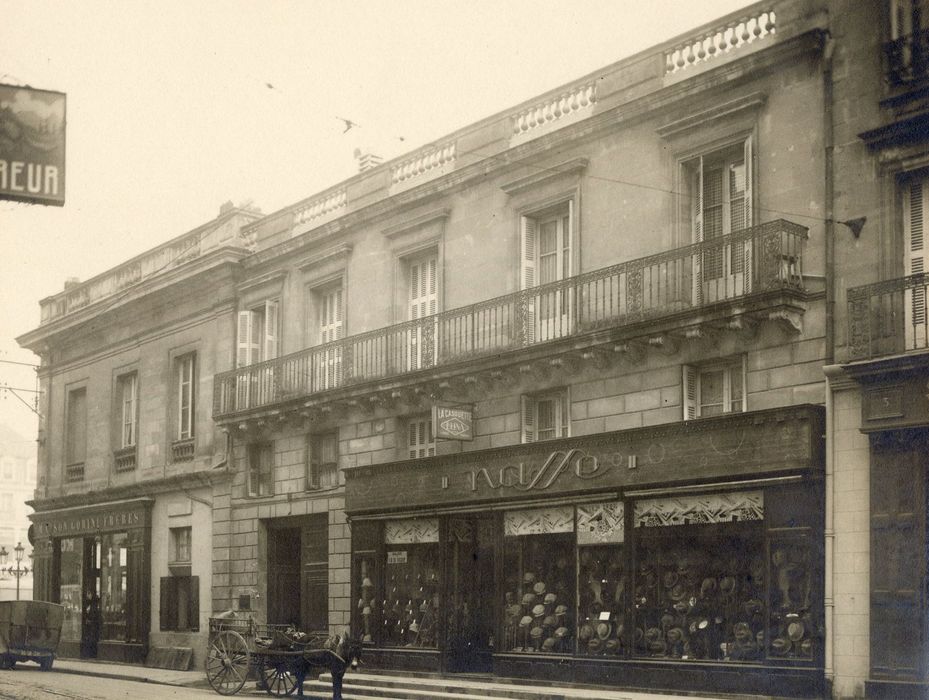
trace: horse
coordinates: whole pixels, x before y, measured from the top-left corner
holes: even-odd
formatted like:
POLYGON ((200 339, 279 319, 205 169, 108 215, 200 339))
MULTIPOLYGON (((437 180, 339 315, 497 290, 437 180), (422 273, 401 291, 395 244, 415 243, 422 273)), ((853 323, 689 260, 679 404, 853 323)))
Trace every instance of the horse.
POLYGON ((331 672, 332 678, 333 700, 342 700, 342 692, 343 676, 348 668, 356 669, 361 659, 362 643, 358 640, 353 638, 347 633, 331 638, 324 643, 323 648, 306 648, 293 667, 296 682, 297 692, 296 697, 304 697, 303 689, 304 679, 312 667, 327 669, 331 672))

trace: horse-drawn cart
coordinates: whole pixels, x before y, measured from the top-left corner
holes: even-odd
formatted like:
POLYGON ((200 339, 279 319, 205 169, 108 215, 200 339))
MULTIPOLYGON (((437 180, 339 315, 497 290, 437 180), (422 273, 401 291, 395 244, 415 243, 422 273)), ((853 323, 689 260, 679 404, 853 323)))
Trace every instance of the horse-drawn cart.
POLYGON ((257 680, 258 685, 270 695, 281 697, 291 695, 301 684, 307 668, 307 654, 325 648, 329 638, 325 633, 303 634, 286 625, 263 625, 255 623, 250 617, 210 617, 209 647, 206 662, 206 673, 209 684, 219 694, 232 695, 240 691, 248 679, 257 680))
POLYGON ((55 654, 59 641, 64 612, 63 606, 43 601, 0 601, 0 668, 8 669, 20 661, 33 661, 38 663, 42 670, 51 670, 54 661, 55 654))

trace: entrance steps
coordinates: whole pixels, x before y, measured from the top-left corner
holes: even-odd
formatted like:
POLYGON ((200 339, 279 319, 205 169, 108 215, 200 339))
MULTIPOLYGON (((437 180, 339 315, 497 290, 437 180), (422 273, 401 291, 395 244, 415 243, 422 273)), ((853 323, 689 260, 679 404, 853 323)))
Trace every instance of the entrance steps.
MULTIPOLYGON (((397 675, 386 673, 349 672, 345 675, 343 685, 343 700, 595 700, 648 700, 664 698, 670 700, 675 697, 686 697, 638 691, 609 690, 604 688, 532 684, 531 682, 510 682, 506 679, 472 675, 450 676, 397 675)), ((304 695, 310 698, 331 699, 331 675, 325 672, 317 681, 307 680, 304 684, 304 695)), ((722 696, 729 700, 733 700, 734 696, 729 696, 722 696)), ((740 700, 748 700, 748 696, 740 696, 740 700)), ((688 696, 693 700, 697 700, 696 696, 688 696)))

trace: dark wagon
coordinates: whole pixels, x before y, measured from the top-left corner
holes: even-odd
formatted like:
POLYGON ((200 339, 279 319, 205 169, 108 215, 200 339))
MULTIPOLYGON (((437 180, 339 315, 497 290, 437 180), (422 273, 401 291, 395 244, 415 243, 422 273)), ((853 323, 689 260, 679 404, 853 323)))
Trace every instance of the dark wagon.
POLYGON ((38 663, 44 671, 52 668, 59 640, 64 613, 64 607, 58 604, 41 601, 0 601, 0 668, 9 669, 20 661, 33 661, 38 663))

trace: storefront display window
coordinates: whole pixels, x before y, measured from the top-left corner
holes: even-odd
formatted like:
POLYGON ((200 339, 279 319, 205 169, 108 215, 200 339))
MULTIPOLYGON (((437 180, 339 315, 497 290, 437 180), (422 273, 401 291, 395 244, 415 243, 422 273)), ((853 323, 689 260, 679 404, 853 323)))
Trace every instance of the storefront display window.
POLYGON ((769 656, 774 659, 799 659, 809 661, 813 659, 819 637, 812 610, 813 558, 809 538, 795 537, 774 538, 770 544, 770 631, 769 656))
POLYGON ((127 629, 126 595, 127 591, 127 548, 128 540, 127 533, 103 534, 100 544, 101 587, 100 598, 102 618, 101 640, 125 641, 127 629))
POLYGON ((577 511, 578 575, 578 601, 577 650, 580 655, 614 656, 623 654, 628 647, 628 638, 623 625, 629 584, 624 565, 624 508, 621 502, 579 505, 577 511))
POLYGON ((81 604, 83 580, 82 574, 83 568, 83 540, 79 538, 59 539, 60 557, 59 601, 64 607, 64 617, 62 625, 61 636, 62 641, 79 643, 81 639, 82 608, 81 604))
POLYGON ((701 659, 734 662, 761 661, 765 645, 765 618, 763 496, 761 492, 740 493, 641 501, 635 504, 634 520, 637 529, 634 613, 635 624, 633 653, 638 656, 679 659, 701 659))
POLYGON ((438 638, 438 625, 442 615, 439 572, 439 531, 437 519, 411 519, 407 520, 388 521, 385 525, 386 561, 385 570, 385 597, 380 606, 372 606, 371 615, 377 614, 381 621, 381 643, 386 646, 397 646, 419 648, 436 648, 438 638))
POLYGON ((574 653, 574 611, 576 591, 574 508, 570 506, 505 512, 504 518, 504 630, 502 651, 560 654, 574 653))

